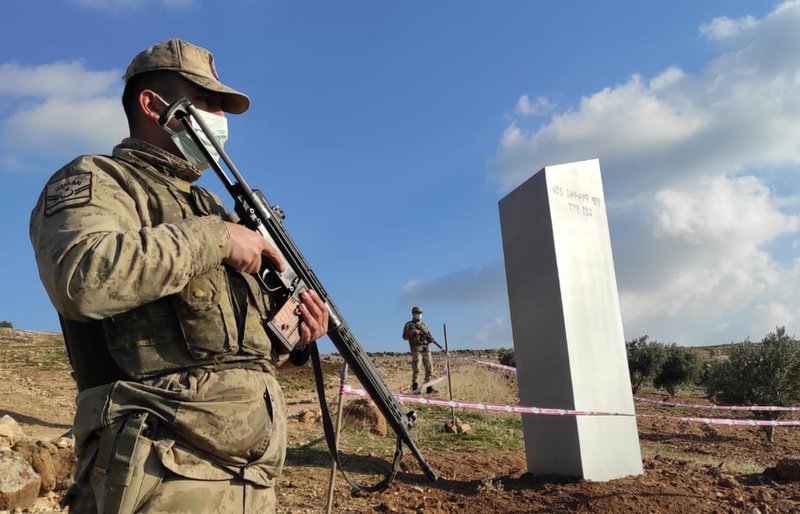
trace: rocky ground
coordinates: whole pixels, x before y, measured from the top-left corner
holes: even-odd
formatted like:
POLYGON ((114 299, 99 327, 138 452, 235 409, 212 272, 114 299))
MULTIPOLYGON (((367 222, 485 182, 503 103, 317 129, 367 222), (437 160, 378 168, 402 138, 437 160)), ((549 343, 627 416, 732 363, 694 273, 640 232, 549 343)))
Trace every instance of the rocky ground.
MULTIPOLYGON (((678 421, 673 417, 709 415, 708 413, 640 404, 636 411, 657 416, 638 419, 645 474, 601 483, 557 477, 527 475, 519 415, 458 411, 434 407, 416 407, 421 417, 413 432, 421 452, 442 478, 430 484, 420 472, 415 459, 406 452, 402 469, 388 491, 369 495, 354 493, 341 476, 336 476, 332 511, 344 513, 576 513, 729 513, 764 514, 800 512, 800 482, 787 481, 772 468, 785 457, 800 455, 800 428, 778 428, 773 444, 768 442, 763 431, 753 427, 712 426, 678 421), (445 434, 441 427, 455 415, 469 422, 473 430, 470 434, 445 434)), ((55 441, 70 427, 75 392, 58 336, 0 328, 0 417, 7 414, 17 420, 28 439, 55 441)), ((288 461, 279 488, 280 513, 325 512, 330 477, 330 458, 323 440, 310 368, 289 368, 281 373, 290 415, 288 461)), ((453 358, 452 371, 454 398, 465 401, 511 404, 516 401, 515 379, 511 373, 490 369, 474 363, 473 358, 492 359, 495 352, 456 352, 453 358)), ((373 473, 377 467, 385 467, 393 449, 391 438, 375 435, 347 420, 341 438, 346 467, 359 481, 374 482, 381 477, 373 473)), ((394 391, 408 387, 408 357, 402 354, 376 354, 372 358, 394 391)), ((325 357, 327 397, 335 412, 341 362, 334 356, 325 357)), ((56 504, 62 492, 57 490, 41 496, 29 512, 58 512, 56 504)), ((689 403, 707 403, 699 392, 672 399, 689 403)), ((433 397, 446 397, 446 382, 433 397)), ((442 354, 437 354, 437 364, 441 365, 442 354)), ((662 399, 651 390, 649 397, 662 399)))

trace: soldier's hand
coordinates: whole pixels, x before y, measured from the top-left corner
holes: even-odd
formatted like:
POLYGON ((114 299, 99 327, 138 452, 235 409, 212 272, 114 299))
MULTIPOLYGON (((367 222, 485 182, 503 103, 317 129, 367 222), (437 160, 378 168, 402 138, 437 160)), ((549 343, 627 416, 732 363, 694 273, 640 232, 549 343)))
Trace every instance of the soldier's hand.
POLYGON ((302 315, 302 321, 300 325, 300 339, 296 346, 304 346, 316 340, 328 332, 329 314, 327 307, 315 291, 308 290, 301 293, 300 298, 301 302, 299 307, 302 315))
POLYGON ((239 271, 252 274, 261 270, 262 255, 273 261, 278 271, 284 271, 284 265, 276 249, 272 246, 258 233, 236 223, 224 222, 230 237, 230 254, 222 262, 239 271))

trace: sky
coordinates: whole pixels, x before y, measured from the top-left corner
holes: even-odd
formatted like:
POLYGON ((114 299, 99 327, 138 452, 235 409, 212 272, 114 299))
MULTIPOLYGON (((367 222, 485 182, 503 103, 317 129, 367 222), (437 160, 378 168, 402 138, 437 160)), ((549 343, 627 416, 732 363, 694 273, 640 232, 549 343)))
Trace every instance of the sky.
MULTIPOLYGON (((225 148, 249 183, 286 212, 285 225, 367 351, 406 351, 400 333, 413 305, 420 305, 435 337, 456 349, 513 347, 497 201, 545 166, 597 158, 601 166, 625 336, 690 346, 759 339, 779 325, 800 336, 800 259, 800 1, 720 0, 662 2, 617 0, 338 2, 313 1, 199 0, 31 0, 6 4, 0 42, 0 228, 5 235, 0 260, 0 319, 26 330, 59 331, 58 319, 40 283, 28 235, 28 218, 38 195, 53 172, 80 154, 109 152, 128 132, 120 101, 123 71, 138 52, 159 41, 180 37, 212 51, 221 81, 250 95, 252 106, 244 115, 229 116, 230 137, 225 148)), ((224 195, 217 178, 210 171, 199 183, 224 195)))

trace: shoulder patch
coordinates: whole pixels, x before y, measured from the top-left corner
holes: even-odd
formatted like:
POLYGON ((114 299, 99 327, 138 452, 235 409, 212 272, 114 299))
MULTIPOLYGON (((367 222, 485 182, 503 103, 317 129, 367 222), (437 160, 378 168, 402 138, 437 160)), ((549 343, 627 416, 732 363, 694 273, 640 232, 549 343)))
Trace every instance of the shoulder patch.
POLYGON ((90 202, 92 197, 92 173, 82 173, 76 175, 57 180, 47 184, 45 195, 45 205, 44 212, 45 216, 49 216, 65 208, 82 205, 90 202))

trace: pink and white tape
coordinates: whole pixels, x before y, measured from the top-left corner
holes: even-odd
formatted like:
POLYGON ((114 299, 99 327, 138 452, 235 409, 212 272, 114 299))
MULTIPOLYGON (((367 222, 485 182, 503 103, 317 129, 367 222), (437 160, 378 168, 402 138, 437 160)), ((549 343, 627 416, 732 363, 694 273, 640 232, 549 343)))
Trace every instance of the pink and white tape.
MULTIPOLYGON (((680 403, 649 399, 641 397, 634 397, 634 400, 638 402, 655 404, 670 407, 680 407, 698 409, 717 410, 740 411, 756 411, 779 412, 796 412, 800 411, 800 407, 780 406, 746 405, 737 406, 719 405, 695 404, 680 403)), ((469 359, 474 362, 491 367, 502 369, 508 371, 516 372, 516 368, 492 362, 475 359, 469 359)), ((694 419, 703 419, 701 418, 691 418, 694 419)), ((731 420, 735 422, 740 420, 731 420)))
POLYGON ((757 405, 741 406, 716 405, 698 404, 691 404, 656 400, 640 397, 634 397, 634 400, 638 402, 654 404, 670 407, 680 407, 698 409, 717 410, 740 411, 765 411, 774 412, 787 411, 789 412, 800 411, 800 407, 768 406, 757 405))
MULTIPOLYGON (((670 419, 694 423, 739 426, 800 426, 800 420, 760 420, 687 417, 664 416, 653 414, 636 414, 545 408, 452 401, 441 399, 429 398, 399 394, 394 394, 399 403, 410 403, 467 409, 512 413, 557 416, 599 416, 632 417, 670 419)), ((341 390, 342 395, 367 397, 368 393, 363 389, 358 389, 343 383, 341 390)))

